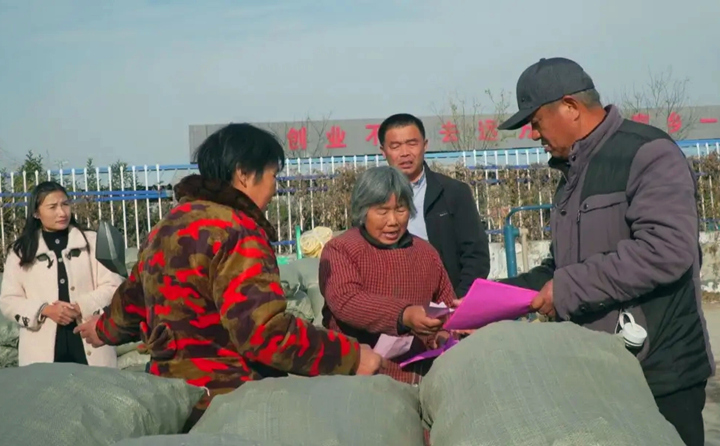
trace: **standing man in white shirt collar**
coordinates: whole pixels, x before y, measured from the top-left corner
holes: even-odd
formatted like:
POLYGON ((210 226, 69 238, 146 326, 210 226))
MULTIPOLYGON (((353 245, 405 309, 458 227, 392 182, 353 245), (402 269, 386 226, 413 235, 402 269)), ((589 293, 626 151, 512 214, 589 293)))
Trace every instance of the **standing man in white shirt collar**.
POLYGON ((489 244, 484 224, 481 220, 469 185, 431 170, 425 162, 424 157, 428 144, 423 123, 415 116, 408 114, 396 114, 383 121, 378 132, 381 151, 390 165, 400 169, 412 183, 417 214, 409 223, 408 230, 412 234, 429 241, 439 253, 458 297, 465 295, 476 278, 487 278, 490 270, 489 244))

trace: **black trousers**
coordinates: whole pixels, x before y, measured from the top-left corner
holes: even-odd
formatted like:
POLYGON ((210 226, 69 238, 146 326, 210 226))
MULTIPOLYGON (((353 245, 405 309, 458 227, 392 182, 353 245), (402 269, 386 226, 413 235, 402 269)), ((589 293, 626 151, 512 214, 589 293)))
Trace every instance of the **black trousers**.
POLYGON ((75 363, 84 365, 88 364, 84 345, 81 336, 72 332, 77 323, 73 322, 66 326, 62 326, 58 325, 56 335, 54 362, 59 363, 75 363))
POLYGON ((704 423, 702 414, 706 400, 706 390, 707 380, 701 383, 692 387, 675 392, 675 393, 655 398, 658 407, 661 414, 675 427, 684 443, 688 446, 704 446, 705 442, 704 437, 704 423))

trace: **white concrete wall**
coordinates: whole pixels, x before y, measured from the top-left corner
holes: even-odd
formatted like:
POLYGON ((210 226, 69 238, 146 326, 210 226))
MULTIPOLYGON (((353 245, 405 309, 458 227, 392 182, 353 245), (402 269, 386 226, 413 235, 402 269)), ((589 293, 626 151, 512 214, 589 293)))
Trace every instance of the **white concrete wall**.
MULTIPOLYGON (((701 278, 703 282, 703 288, 707 291, 712 291, 716 292, 720 291, 720 233, 716 232, 704 232, 700 234, 700 240, 703 252, 703 266, 701 272, 701 278)), ((491 267, 490 278, 493 279, 507 277, 507 266, 504 245, 501 243, 491 243, 490 249, 491 261, 491 267)), ((528 257, 530 269, 539 264, 543 258, 547 256, 549 252, 549 240, 544 241, 534 241, 528 242, 528 257)), ((518 240, 516 244, 517 266, 518 273, 523 272, 522 257, 522 248, 518 240)))

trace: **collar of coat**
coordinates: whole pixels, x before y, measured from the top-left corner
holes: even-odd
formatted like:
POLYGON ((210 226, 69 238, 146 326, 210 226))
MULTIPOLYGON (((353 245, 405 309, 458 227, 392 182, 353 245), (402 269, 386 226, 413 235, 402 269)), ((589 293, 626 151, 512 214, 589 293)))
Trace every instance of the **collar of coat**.
POLYGON ((604 119, 588 135, 574 143, 568 156, 570 159, 551 158, 548 163, 549 167, 559 170, 567 176, 571 167, 576 165, 575 169, 582 168, 590 159, 593 155, 616 130, 622 124, 623 119, 617 107, 613 105, 609 105, 605 107, 606 113, 604 119))
MULTIPOLYGON (((81 230, 71 225, 68 235, 68 242, 64 251, 74 251, 85 249, 90 249, 88 241, 81 230)), ((43 255, 47 255, 51 251, 45 242, 41 232, 38 230, 38 248, 36 254, 36 258, 37 258, 43 255)))
POLYGON ((412 246, 413 242, 412 235, 406 230, 405 232, 396 243, 390 244, 392 245, 383 244, 372 237, 363 225, 359 229, 362 236, 369 244, 379 249, 389 250, 398 249, 403 249, 412 246))
POLYGON ((440 196, 443 191, 443 187, 436 175, 436 173, 432 171, 425 160, 423 163, 423 174, 427 183, 424 201, 423 205, 423 209, 417 209, 417 212, 422 214, 423 216, 427 215, 428 210, 440 196))
POLYGON ((201 175, 194 174, 183 178, 174 188, 175 195, 179 201, 184 202, 200 200, 213 202, 225 206, 229 207, 244 213, 254 220, 265 232, 269 240, 273 242, 277 241, 277 233, 275 229, 267 219, 264 214, 252 200, 245 194, 226 182, 219 180, 203 178, 201 175))

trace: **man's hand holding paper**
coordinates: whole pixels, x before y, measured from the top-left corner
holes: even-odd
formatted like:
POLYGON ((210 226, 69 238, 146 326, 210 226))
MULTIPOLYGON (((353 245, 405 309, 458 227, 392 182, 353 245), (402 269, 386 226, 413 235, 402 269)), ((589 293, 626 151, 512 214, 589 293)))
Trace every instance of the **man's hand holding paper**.
POLYGON ((449 330, 458 331, 473 330, 481 328, 491 323, 503 320, 512 320, 531 312, 534 298, 539 297, 538 304, 540 308, 552 307, 552 285, 543 293, 539 294, 534 291, 482 279, 477 279, 459 305, 446 322, 444 328, 449 330))
POLYGON ((553 280, 549 280, 543 287, 537 295, 536 295, 531 303, 531 309, 543 315, 546 315, 550 317, 554 317, 556 312, 554 306, 553 284, 553 280))

